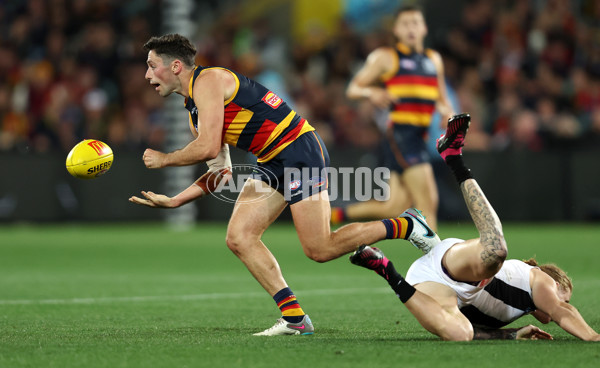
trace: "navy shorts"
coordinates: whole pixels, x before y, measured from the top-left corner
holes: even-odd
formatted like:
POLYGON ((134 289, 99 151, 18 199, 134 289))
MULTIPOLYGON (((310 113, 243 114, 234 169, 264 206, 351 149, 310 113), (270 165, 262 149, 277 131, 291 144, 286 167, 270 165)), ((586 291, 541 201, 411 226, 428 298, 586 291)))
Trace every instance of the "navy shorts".
POLYGON ((257 163, 258 168, 254 170, 251 177, 265 182, 283 195, 286 201, 291 205, 322 191, 328 189, 327 169, 329 165, 329 155, 323 142, 314 130, 301 135, 272 159, 263 163, 257 163))
POLYGON ((401 124, 393 124, 388 130, 383 143, 384 159, 384 163, 386 167, 401 174, 405 170, 410 167, 421 163, 430 162, 430 155, 428 151, 426 141, 428 133, 428 127, 419 127, 411 125, 401 124))

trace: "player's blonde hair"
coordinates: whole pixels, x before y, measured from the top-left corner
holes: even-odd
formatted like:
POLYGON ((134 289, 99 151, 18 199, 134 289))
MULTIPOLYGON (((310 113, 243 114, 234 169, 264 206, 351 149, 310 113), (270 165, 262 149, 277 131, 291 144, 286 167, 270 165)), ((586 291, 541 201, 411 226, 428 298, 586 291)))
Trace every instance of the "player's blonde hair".
POLYGON ((547 274, 558 283, 559 287, 563 288, 565 290, 572 292, 573 288, 572 280, 567 274, 567 273, 560 268, 554 264, 547 264, 539 265, 535 259, 536 258, 531 258, 528 260, 524 261, 525 263, 538 268, 547 274))

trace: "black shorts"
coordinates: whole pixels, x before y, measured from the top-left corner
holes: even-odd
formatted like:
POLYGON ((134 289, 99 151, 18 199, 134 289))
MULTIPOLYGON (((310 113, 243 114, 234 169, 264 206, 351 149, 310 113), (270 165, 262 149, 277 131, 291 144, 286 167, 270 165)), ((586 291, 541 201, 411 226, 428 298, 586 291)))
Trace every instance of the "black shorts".
POLYGON ((303 134, 269 161, 262 163, 257 163, 258 168, 254 170, 251 177, 265 182, 282 194, 287 202, 291 205, 322 191, 328 189, 327 169, 329 165, 329 155, 323 142, 314 130, 303 134))
POLYGON ((428 151, 426 141, 428 133, 428 127, 419 127, 411 125, 401 124, 393 124, 388 130, 383 143, 384 159, 384 163, 386 167, 401 174, 403 171, 412 166, 426 162, 430 162, 430 155, 428 151))

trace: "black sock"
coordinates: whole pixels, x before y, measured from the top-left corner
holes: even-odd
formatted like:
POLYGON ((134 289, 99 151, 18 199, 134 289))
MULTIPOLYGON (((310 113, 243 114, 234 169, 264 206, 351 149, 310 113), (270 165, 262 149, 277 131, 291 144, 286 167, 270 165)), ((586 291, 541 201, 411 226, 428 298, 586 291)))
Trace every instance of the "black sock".
POLYGON ((390 260, 385 268, 386 275, 384 276, 396 294, 400 299, 402 303, 406 303, 412 296, 417 290, 405 280, 395 269, 392 262, 390 260))
POLYGON ((447 156, 445 161, 447 165, 451 170, 457 181, 459 185, 466 180, 473 178, 470 169, 467 168, 464 163, 461 155, 450 155, 452 156, 447 156))

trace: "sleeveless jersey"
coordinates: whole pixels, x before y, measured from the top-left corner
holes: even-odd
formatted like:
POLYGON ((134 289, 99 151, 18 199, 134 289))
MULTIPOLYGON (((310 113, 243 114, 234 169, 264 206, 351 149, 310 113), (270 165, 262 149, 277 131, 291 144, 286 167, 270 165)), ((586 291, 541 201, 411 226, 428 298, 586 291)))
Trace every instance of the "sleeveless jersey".
POLYGON ((274 93, 262 85, 240 74, 225 68, 197 66, 190 81, 189 88, 189 96, 185 102, 185 106, 189 113, 189 121, 193 128, 198 132, 198 113, 193 97, 193 86, 197 78, 203 71, 211 69, 222 69, 232 74, 236 82, 236 89, 232 96, 224 102, 224 122, 222 136, 222 142, 252 153, 257 156, 259 162, 266 162, 270 160, 301 135, 314 129, 306 120, 302 118, 274 93))
POLYGON ((432 50, 427 49, 422 53, 416 53, 404 44, 398 43, 395 52, 397 59, 395 70, 382 77, 386 90, 399 102, 393 103, 389 117, 392 122, 398 124, 406 124, 425 127, 429 126, 435 109, 435 104, 439 97, 438 79, 438 72, 431 58, 432 50))
POLYGON ((529 276, 530 272, 533 267, 519 260, 506 260, 500 270, 482 290, 470 301, 469 305, 463 306, 460 310, 469 320, 473 326, 480 327, 498 329, 510 323, 524 315, 533 312, 536 308, 533 302, 529 276))

